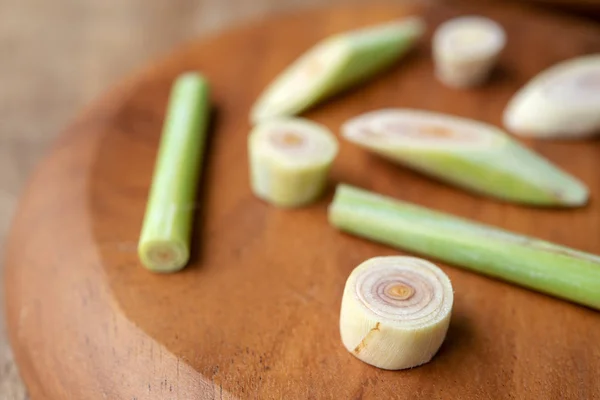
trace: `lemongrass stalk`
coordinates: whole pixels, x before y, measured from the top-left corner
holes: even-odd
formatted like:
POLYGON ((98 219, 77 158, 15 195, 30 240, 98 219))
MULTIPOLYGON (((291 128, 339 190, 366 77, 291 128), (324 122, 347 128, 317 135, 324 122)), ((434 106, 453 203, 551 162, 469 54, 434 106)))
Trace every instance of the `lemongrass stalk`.
POLYGON ((386 197, 347 185, 339 185, 329 210, 329 222, 344 231, 385 244, 450 263, 454 265, 550 295, 600 310, 600 257, 534 238, 513 233, 386 197))
POLYGON ((428 261, 411 257, 391 256, 373 258, 364 262, 352 271, 346 283, 342 300, 340 316, 340 331, 343 344, 350 353, 362 361, 383 369, 395 370, 415 367, 429 362, 439 349, 445 338, 450 320, 453 301, 453 290, 449 279, 442 270, 428 261))
POLYGON ((536 76, 514 95, 508 104, 504 112, 504 124, 509 131, 525 137, 568 139, 583 138, 600 134, 600 53, 573 58, 559 63, 545 70, 536 76))
POLYGON ((487 79, 505 45, 506 37, 504 30, 500 25, 491 19, 479 16, 462 16, 445 22, 436 29, 433 39, 433 56, 435 63, 436 76, 444 84, 451 87, 464 88, 479 85, 487 79))
POLYGON ((209 84, 202 75, 195 73, 186 73, 177 78, 172 88, 155 165, 148 201, 138 246, 139 257, 143 265, 150 270, 157 272, 174 272, 183 268, 188 263, 190 252, 190 239, 195 208, 195 197, 203 158, 207 125, 209 117, 209 84))
POLYGON ((289 66, 269 84, 253 106, 250 118, 254 124, 271 118, 298 114, 328 97, 340 91, 367 79, 390 65, 407 52, 424 31, 424 23, 419 17, 410 17, 401 20, 340 33, 322 40, 306 52, 289 66))
POLYGON ((316 200, 322 193, 326 185, 328 173, 338 151, 338 144, 334 135, 324 126, 302 118, 282 117, 259 124, 251 132, 248 139, 248 145, 250 168, 251 187, 256 196, 276 206, 283 207, 297 207, 307 205, 316 200))
POLYGON ((588 198, 588 190, 584 184, 539 155, 520 144, 500 129, 481 122, 428 111, 408 109, 384 109, 369 112, 358 116, 345 123, 342 128, 342 134, 348 140, 395 162, 468 190, 508 201, 540 206, 576 207, 585 204, 588 198))

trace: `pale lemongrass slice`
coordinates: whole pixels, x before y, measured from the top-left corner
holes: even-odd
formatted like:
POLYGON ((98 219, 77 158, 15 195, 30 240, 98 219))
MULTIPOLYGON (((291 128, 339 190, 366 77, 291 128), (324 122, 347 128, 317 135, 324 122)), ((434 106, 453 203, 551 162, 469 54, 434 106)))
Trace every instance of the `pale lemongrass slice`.
POLYGON ((322 193, 326 185, 328 172, 338 151, 338 144, 336 138, 326 127, 305 119, 288 117, 275 119, 258 125, 254 128, 249 136, 249 152, 251 187, 256 196, 279 207, 296 207, 309 204, 317 199, 322 193))
POLYGON ((295 115, 336 93, 368 78, 386 68, 407 52, 424 32, 424 22, 418 17, 409 17, 404 19, 339 33, 324 39, 316 44, 284 70, 263 92, 252 107, 250 119, 255 123, 282 116, 295 115))
POLYGON ((380 368, 392 370, 404 369, 418 366, 430 361, 444 341, 450 320, 453 303, 453 291, 450 280, 442 270, 428 261, 413 257, 389 256, 372 258, 359 265, 351 274, 346 283, 342 301, 340 319, 340 330, 343 343, 347 350, 362 361, 380 368))
POLYGON ((393 161, 468 190, 509 201, 542 206, 580 206, 587 202, 588 190, 581 182, 522 145, 498 128, 481 122, 428 111, 405 109, 385 109, 369 112, 351 119, 342 126, 342 135, 348 140, 393 161))
POLYGON ((432 47, 436 73, 437 78, 447 86, 461 88, 469 87, 481 84, 488 78, 492 69, 496 63, 499 55, 505 46, 506 36, 504 29, 496 22, 488 18, 479 16, 463 16, 446 21, 437 28, 434 34, 432 47))
POLYGON ((553 66, 540 73, 515 94, 504 111, 504 124, 508 130, 522 136, 541 138, 582 138, 600 134, 600 54, 593 54, 564 61, 553 66))

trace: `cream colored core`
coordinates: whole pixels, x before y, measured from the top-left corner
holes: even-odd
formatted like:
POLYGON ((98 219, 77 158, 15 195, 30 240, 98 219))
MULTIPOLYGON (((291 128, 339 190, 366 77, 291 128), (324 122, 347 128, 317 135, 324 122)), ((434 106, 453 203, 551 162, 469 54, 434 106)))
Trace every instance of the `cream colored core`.
POLYGON ((278 132, 272 135, 271 138, 272 143, 277 147, 287 149, 300 147, 304 144, 305 140, 302 136, 294 132, 287 131, 285 132, 278 132))
POLYGON ((387 289, 386 294, 391 297, 400 300, 406 300, 412 297, 415 293, 415 289, 412 287, 406 284, 399 283, 392 287, 387 289))
POLYGON ((161 247, 151 250, 150 257, 155 263, 162 264, 169 264, 175 261, 175 254, 170 249, 161 247))

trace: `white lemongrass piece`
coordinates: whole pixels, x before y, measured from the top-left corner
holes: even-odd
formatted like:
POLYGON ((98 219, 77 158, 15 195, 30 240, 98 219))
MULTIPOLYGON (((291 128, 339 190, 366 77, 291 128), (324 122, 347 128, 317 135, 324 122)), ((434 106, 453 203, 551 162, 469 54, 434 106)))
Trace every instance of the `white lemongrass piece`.
POLYGON ((450 320, 453 303, 453 291, 450 280, 442 270, 428 261, 413 257, 389 256, 372 258, 359 265, 350 275, 346 283, 342 301, 340 319, 340 329, 342 341, 347 350, 364 362, 383 369, 395 370, 415 367, 429 362, 439 349, 445 338, 450 320))
POLYGON ((479 16, 463 16, 446 21, 436 29, 433 39, 433 54, 437 78, 447 86, 461 88, 479 85, 487 79, 500 53, 505 46, 506 36, 504 29, 497 23, 491 19, 479 16))
POLYGON ((291 117, 274 119, 256 126, 249 136, 248 148, 249 152, 251 187, 256 196, 268 202, 281 207, 297 207, 313 202, 321 195, 326 185, 328 172, 338 151, 338 144, 334 135, 324 126, 304 119, 291 117))
POLYGON ((348 140, 395 162, 468 190, 509 201, 542 206, 580 206, 586 203, 589 191, 581 182, 522 145, 498 128, 478 121, 428 111, 409 109, 384 109, 369 112, 351 119, 342 126, 342 135, 348 140))
POLYGON ((600 134, 600 54, 593 54, 574 58, 557 64, 540 73, 515 94, 508 104, 504 112, 504 124, 507 129, 521 136, 541 138, 558 138, 562 139, 587 137, 600 134))
POLYGON ((347 88, 364 81, 392 64, 410 50, 418 38, 422 36, 426 26, 420 17, 408 17, 399 20, 338 33, 322 40, 309 49, 283 71, 268 85, 252 107, 250 118, 254 124, 276 117, 296 115, 325 99, 347 88))

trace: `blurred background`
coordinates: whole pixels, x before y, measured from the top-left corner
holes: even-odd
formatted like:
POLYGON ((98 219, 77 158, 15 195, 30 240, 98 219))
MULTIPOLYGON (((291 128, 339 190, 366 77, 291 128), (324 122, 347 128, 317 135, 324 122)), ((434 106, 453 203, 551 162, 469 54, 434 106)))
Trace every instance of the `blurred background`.
MULTIPOLYGON (((104 0, 0 0, 0 137, 0 260, 4 261, 4 244, 13 211, 17 205, 18 196, 34 166, 64 126, 90 101, 141 65, 169 51, 180 42, 224 28, 239 21, 271 14, 310 7, 352 3, 366 3, 373 0, 104 0)), ((4 320, 0 317, 0 400, 21 400, 27 398, 5 339, 4 320)), ((496 0, 507 2, 527 2, 536 6, 575 13, 584 18, 593 18, 600 21, 600 0, 496 0)))

